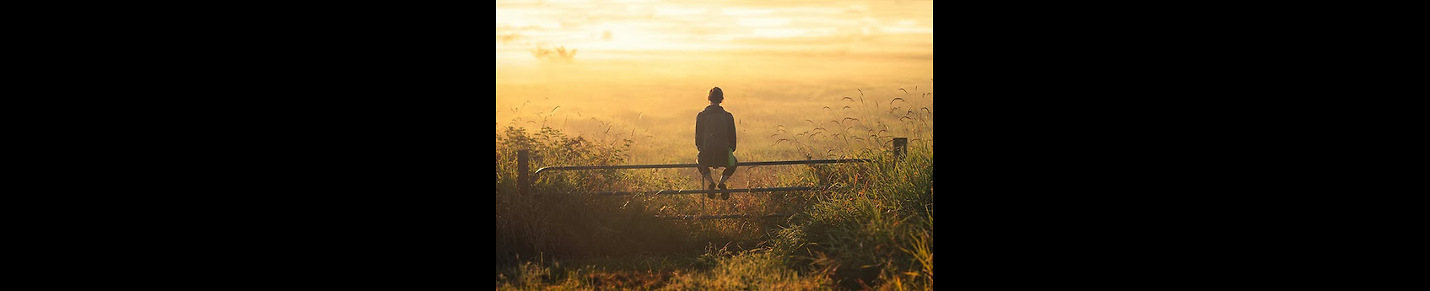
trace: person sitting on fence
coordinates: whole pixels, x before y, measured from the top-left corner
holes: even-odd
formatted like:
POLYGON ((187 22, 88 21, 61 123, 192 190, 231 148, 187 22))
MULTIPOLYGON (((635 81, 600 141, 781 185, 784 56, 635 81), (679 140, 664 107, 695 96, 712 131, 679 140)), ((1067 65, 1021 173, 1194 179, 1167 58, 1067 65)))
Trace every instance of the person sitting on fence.
MULTIPOLYGON (((722 190, 727 189, 726 182, 735 171, 737 162, 733 154, 736 148, 736 129, 733 115, 720 106, 724 99, 722 90, 717 86, 709 91, 708 99, 711 103, 701 112, 697 114, 695 143, 699 152, 697 160, 699 171, 702 177, 702 185, 706 181, 711 181, 706 189, 713 190, 717 187, 722 190), (724 167, 721 178, 717 186, 710 174, 713 167, 724 167)), ((721 199, 729 199, 729 192, 721 193, 721 199)), ((707 193, 707 197, 711 199, 715 197, 714 193, 707 193)))

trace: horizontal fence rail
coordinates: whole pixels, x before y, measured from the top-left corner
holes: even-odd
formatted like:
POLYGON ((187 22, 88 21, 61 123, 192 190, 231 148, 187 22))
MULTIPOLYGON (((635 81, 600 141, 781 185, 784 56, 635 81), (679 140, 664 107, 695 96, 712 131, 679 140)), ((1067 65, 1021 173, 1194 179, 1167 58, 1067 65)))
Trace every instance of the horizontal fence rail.
POLYGON ((791 191, 814 190, 821 190, 828 189, 830 186, 805 186, 803 187, 785 187, 763 188, 734 189, 722 190, 663 190, 641 191, 606 191, 590 192, 594 195, 603 195, 607 196, 622 195, 635 195, 642 194, 665 195, 688 194, 725 193, 752 192, 768 192, 791 191))
MULTIPOLYGON (((688 164, 613 165, 595 166, 552 166, 540 168, 528 177, 528 166, 529 150, 518 150, 518 185, 521 195, 529 194, 530 185, 539 178, 542 173, 567 170, 631 169, 690 168, 697 168, 702 166, 694 163, 688 164)), ((723 193, 799 191, 808 190, 822 190, 829 189, 828 184, 819 186, 787 187, 710 190, 663 190, 641 191, 604 191, 588 192, 597 195, 608 196, 645 194, 666 195, 689 194, 723 193)), ((772 161, 754 162, 739 162, 734 165, 738 167, 780 165, 819 164, 872 162, 868 159, 823 159, 815 160, 772 161)), ((788 214, 773 214, 763 215, 732 214, 728 215, 689 215, 657 216, 657 218, 672 220, 720 219, 759 217, 763 218, 791 216, 788 214)), ((906 151, 907 138, 893 138, 893 152, 896 158, 902 158, 906 151)))
MULTIPOLYGON (((534 181, 544 172, 565 170, 584 170, 607 169, 646 169, 669 168, 698 168, 700 164, 661 164, 639 165, 616 165, 594 166, 551 166, 541 168, 534 172, 531 180, 534 181)), ((868 162, 871 160, 865 159, 826 159, 822 160, 805 160, 783 161, 743 162, 736 163, 736 167, 753 166, 782 165, 809 164, 850 163, 855 162, 868 162)))
POLYGON ((670 215, 656 216, 657 219, 672 220, 695 220, 718 219, 752 218, 778 218, 791 216, 793 214, 780 214, 757 215, 739 214, 715 215, 670 215))

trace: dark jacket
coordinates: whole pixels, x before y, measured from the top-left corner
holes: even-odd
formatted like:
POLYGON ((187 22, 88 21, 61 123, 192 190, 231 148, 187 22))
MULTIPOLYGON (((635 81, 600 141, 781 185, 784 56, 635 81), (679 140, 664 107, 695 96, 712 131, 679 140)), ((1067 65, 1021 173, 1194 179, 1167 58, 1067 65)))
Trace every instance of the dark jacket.
POLYGON ((720 105, 709 105, 703 111, 697 114, 695 143, 700 152, 698 162, 703 165, 727 166, 728 160, 726 148, 732 153, 736 147, 736 131, 735 122, 732 114, 726 111, 720 105))

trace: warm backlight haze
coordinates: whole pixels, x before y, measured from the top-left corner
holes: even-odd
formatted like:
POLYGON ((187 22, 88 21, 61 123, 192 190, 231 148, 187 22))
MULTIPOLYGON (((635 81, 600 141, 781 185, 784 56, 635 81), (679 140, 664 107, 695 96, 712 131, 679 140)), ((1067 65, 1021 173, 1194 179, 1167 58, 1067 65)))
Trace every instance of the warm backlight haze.
POLYGON ((496 1, 496 127, 519 126, 533 131, 543 124, 565 130, 567 134, 633 140, 633 163, 690 163, 696 152, 693 142, 695 115, 707 105, 706 94, 711 87, 722 87, 726 98, 724 107, 735 115, 739 131, 741 161, 804 159, 793 154, 795 145, 775 142, 821 126, 829 132, 844 132, 843 138, 861 136, 869 141, 895 136, 915 137, 913 132, 903 132, 906 112, 923 110, 931 119, 933 92, 933 1, 496 1))

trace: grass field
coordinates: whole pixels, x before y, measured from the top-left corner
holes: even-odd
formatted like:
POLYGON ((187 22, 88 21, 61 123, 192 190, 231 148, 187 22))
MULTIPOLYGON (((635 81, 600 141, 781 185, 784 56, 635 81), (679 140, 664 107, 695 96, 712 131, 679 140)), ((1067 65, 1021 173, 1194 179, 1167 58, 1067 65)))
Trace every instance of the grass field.
MULTIPOLYGON (((808 92, 809 102, 770 101, 749 107, 774 107, 767 112, 729 108, 740 124, 740 150, 735 153, 743 161, 796 160, 810 158, 868 158, 875 162, 851 164, 742 167, 729 182, 732 188, 826 185, 836 186, 835 190, 731 194, 730 200, 711 200, 702 195, 593 196, 582 191, 618 190, 697 189, 699 178, 693 169, 567 171, 544 175, 535 182, 533 192, 574 194, 521 195, 517 194, 515 150, 528 149, 535 154, 531 169, 555 165, 614 165, 644 163, 693 163, 693 115, 704 105, 699 103, 672 114, 690 116, 646 122, 645 116, 603 118, 581 116, 591 123, 554 122, 562 105, 508 108, 508 122, 497 122, 495 211, 497 289, 607 289, 722 290, 929 289, 933 287, 932 80, 921 83, 884 85, 884 89, 850 88, 846 91, 808 92), (763 214, 792 213, 790 217, 688 221, 656 220, 654 215, 763 214), (893 137, 910 138, 907 154, 899 160, 887 151, 893 137)), ((624 109, 642 110, 635 104, 624 109)))
POLYGON ((683 1, 649 0, 593 1, 517 1, 497 0, 495 96, 495 286, 501 290, 926 290, 934 287, 933 252, 933 22, 933 1, 683 1), (595 196, 590 191, 701 189, 696 169, 590 170, 543 173, 527 196, 517 193, 515 152, 524 149, 533 153, 530 169, 560 165, 694 164, 694 124, 712 86, 724 91, 724 108, 735 116, 738 138, 737 157, 743 162, 866 157, 871 163, 743 167, 726 183, 732 188, 830 185, 830 190, 730 194, 730 200, 711 200, 702 195, 595 196), (682 221, 654 219, 658 215, 773 214, 792 214, 786 217, 682 221), (907 155, 897 159, 889 152, 893 138, 908 138, 907 155))

